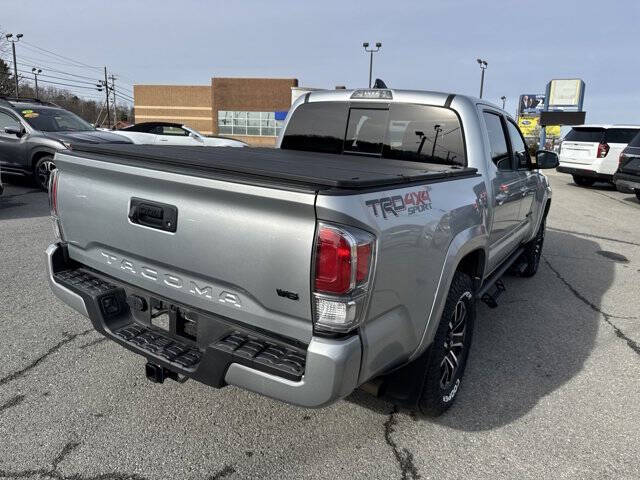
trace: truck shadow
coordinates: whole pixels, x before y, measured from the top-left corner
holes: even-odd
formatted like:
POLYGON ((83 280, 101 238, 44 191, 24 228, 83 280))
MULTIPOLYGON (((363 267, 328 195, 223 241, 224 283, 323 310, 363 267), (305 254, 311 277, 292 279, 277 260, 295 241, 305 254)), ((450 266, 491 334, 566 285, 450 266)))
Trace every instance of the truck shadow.
POLYGON ((18 219, 25 218, 44 217, 49 215, 48 197, 46 193, 35 187, 29 178, 17 176, 12 176, 2 175, 2 180, 6 189, 0 197, 0 220, 18 219))
MULTIPOLYGON (((463 385, 453 406, 445 415, 430 421, 456 429, 468 431, 490 430, 510 423, 525 415, 537 405, 539 401, 568 382, 581 371, 594 346, 602 314, 598 312, 603 296, 614 281, 614 261, 601 260, 595 253, 600 249, 598 243, 569 234, 547 230, 543 260, 536 276, 529 279, 507 276, 503 279, 507 290, 500 298, 498 309, 490 309, 479 302, 473 343, 463 385)), ((391 404, 357 391, 346 399, 377 412, 389 412, 391 404)))

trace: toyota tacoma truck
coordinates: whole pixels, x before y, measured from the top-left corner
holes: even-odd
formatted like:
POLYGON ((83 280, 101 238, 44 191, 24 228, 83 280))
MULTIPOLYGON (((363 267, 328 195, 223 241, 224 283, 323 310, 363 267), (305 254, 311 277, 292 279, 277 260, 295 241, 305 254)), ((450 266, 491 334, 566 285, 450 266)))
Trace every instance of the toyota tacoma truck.
POLYGON ((525 277, 537 273, 552 190, 539 169, 557 167, 557 154, 541 150, 533 159, 514 120, 503 110, 483 100, 454 94, 374 88, 307 93, 292 106, 276 149, 253 149, 131 145, 72 145, 70 150, 57 152, 49 192, 56 242, 47 249, 48 280, 55 295, 89 319, 98 332, 146 358, 145 375, 153 381, 194 379, 216 388, 232 385, 306 408, 327 405, 359 388, 430 415, 442 414, 456 398, 469 354, 478 299, 494 307, 504 287, 500 279, 507 269, 525 277))

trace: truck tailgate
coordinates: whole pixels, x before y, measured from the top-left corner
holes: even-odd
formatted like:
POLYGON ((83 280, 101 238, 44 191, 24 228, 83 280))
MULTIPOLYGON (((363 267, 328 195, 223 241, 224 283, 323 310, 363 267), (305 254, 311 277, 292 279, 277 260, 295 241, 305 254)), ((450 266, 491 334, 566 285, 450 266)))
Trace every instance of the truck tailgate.
POLYGON ((312 335, 310 284, 311 259, 316 221, 314 207, 316 193, 312 190, 291 191, 148 169, 124 163, 111 163, 58 152, 55 162, 60 169, 58 199, 63 233, 72 259, 104 273, 169 299, 252 326, 307 343, 312 335), (174 232, 136 224, 128 218, 132 198, 169 205, 178 209, 174 232), (277 290, 289 292, 293 295, 279 296, 277 290))

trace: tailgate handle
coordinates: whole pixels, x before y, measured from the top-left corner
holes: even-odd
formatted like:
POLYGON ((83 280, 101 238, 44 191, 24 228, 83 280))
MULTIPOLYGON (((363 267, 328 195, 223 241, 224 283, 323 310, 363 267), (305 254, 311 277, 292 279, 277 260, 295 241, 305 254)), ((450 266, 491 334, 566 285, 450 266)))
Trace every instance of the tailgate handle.
POLYGON ((172 232, 176 232, 177 228, 177 221, 178 211, 176 206, 133 197, 130 202, 128 217, 132 223, 164 231, 172 232))

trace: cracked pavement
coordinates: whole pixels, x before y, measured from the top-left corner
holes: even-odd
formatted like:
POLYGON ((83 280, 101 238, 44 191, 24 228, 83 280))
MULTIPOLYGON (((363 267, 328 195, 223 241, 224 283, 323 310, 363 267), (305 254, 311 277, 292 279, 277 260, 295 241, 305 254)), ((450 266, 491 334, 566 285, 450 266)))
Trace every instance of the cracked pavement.
POLYGON ((623 194, 603 185, 585 189, 573 185, 569 176, 550 173, 554 196, 539 274, 531 279, 505 277, 506 292, 494 311, 480 304, 470 360, 455 406, 445 415, 435 420, 424 419, 359 391, 321 411, 300 409, 230 387, 218 391, 193 382, 156 385, 144 380, 143 359, 92 332, 88 321, 56 300, 51 294, 44 275, 44 250, 52 239, 46 197, 24 182, 9 183, 0 201, 0 337, 0 478, 101 480, 270 478, 275 479, 453 479, 457 478, 524 479, 640 478, 640 300, 637 295, 640 273, 640 206, 633 195, 623 194))

